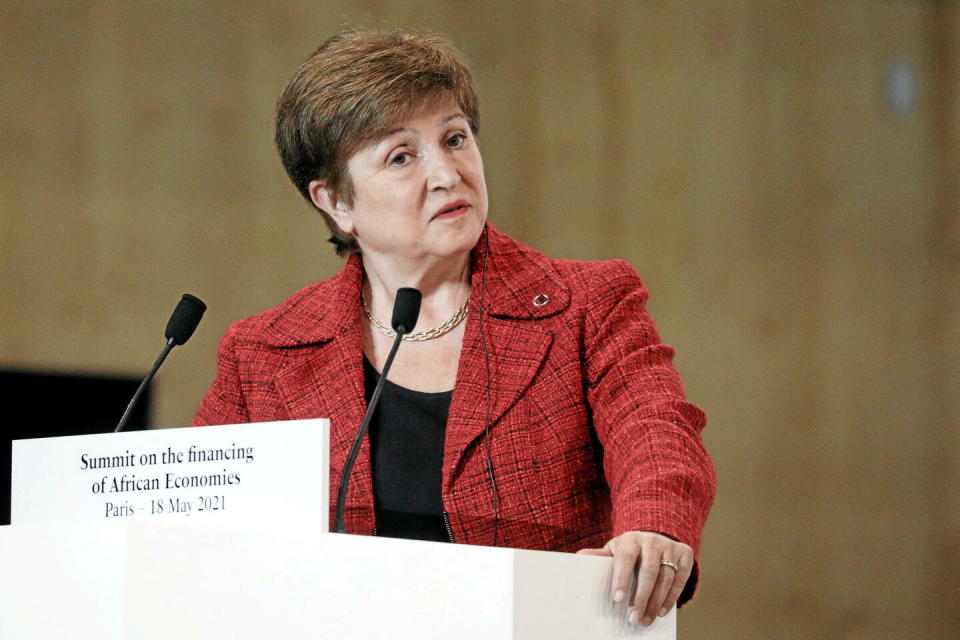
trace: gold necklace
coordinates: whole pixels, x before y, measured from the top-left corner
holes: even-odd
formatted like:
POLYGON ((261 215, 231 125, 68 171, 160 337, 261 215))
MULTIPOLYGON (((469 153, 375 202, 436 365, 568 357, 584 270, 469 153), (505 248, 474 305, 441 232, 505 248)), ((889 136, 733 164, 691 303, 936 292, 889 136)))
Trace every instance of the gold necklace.
MULTIPOLYGON (((470 296, 453 316, 437 327, 417 332, 404 334, 401 340, 408 341, 423 341, 437 338, 447 333, 460 324, 466 316, 468 307, 470 300, 470 296)), ((397 333, 392 328, 381 323, 372 313, 368 307, 362 292, 361 294, 362 309, 369 321, 383 334, 392 339, 396 338, 397 333)))

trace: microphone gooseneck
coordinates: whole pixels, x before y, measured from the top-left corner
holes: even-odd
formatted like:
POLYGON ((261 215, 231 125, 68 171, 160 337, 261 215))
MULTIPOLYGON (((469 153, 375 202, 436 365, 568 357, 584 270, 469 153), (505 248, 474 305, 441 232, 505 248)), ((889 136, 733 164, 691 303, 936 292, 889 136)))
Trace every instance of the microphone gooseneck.
POLYGON ((396 294, 391 324, 397 334, 373 393, 362 422, 349 452, 342 471, 338 492, 334 532, 345 533, 345 516, 346 500, 351 472, 377 405, 389 370, 404 335, 411 332, 416 325, 420 310, 421 292, 414 288, 399 288, 396 294))
POLYGON ((190 294, 184 294, 172 313, 165 330, 166 344, 153 366, 136 391, 114 431, 119 432, 124 430, 134 408, 140 397, 174 346, 182 345, 191 337, 199 323, 207 307, 201 300, 190 294))

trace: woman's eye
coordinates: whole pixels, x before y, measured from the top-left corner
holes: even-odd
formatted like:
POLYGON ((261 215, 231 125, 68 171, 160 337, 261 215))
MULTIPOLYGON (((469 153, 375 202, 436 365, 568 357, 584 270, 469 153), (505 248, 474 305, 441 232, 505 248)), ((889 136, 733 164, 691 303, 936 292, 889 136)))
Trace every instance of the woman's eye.
POLYGON ((454 147, 458 147, 462 146, 466 141, 466 135, 458 133, 448 138, 447 142, 449 146, 454 147))
POLYGON ((395 155, 388 161, 392 165, 400 166, 406 164, 409 157, 409 153, 403 152, 395 155))

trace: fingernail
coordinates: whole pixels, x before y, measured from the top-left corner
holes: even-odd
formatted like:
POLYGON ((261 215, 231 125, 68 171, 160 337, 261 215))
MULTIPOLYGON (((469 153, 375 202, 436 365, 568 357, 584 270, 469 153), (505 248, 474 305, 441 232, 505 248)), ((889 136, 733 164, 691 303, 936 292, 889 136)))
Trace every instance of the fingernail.
POLYGON ((628 618, 629 624, 637 624, 639 618, 639 614, 635 609, 631 609, 628 618))
POLYGON ((652 622, 652 618, 651 618, 648 616, 643 619, 643 625, 645 626, 649 626, 652 622))
POLYGON ((615 593, 613 597, 614 601, 618 603, 623 602, 625 598, 625 591, 619 588, 615 593))
POLYGON ((665 605, 660 611, 658 616, 662 617, 666 616, 669 611, 669 610, 665 605))

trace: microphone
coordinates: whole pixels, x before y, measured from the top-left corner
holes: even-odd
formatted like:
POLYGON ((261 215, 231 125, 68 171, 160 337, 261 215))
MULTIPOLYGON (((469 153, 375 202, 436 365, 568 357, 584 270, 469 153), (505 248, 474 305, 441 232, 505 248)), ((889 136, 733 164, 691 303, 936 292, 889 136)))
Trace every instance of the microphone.
POLYGON ((362 442, 377 406, 386 377, 404 335, 411 332, 416 325, 419 314, 422 296, 419 290, 407 287, 398 289, 392 315, 391 326, 397 334, 373 393, 360 427, 345 462, 340 481, 337 500, 334 530, 337 533, 345 533, 345 507, 351 471, 360 450, 362 442))
POLYGON ((172 313, 165 330, 166 345, 150 371, 141 383, 127 407, 114 432, 120 432, 124 430, 134 407, 145 389, 174 346, 182 345, 191 337, 199 323, 207 307, 201 300, 190 294, 184 294, 172 313))
POLYGON ((395 300, 391 323, 392 328, 399 334, 406 334, 411 332, 415 326, 419 315, 422 297, 420 291, 414 288, 405 288, 398 289, 395 300))
POLYGON ((172 314, 165 329, 165 337, 176 345, 183 345, 193 334, 207 308, 201 300, 190 294, 184 294, 172 314))

